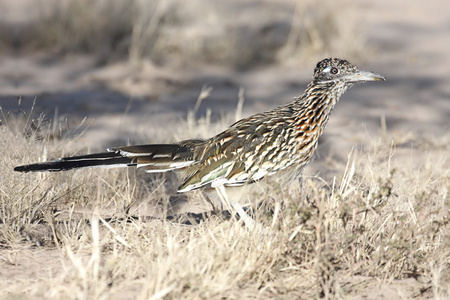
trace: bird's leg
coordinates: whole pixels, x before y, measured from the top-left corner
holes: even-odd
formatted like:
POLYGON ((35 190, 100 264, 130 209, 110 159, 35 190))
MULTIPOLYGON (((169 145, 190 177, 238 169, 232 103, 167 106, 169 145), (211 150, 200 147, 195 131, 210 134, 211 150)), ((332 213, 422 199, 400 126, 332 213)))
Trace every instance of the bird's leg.
POLYGON ((215 187, 216 191, 219 196, 219 197, 225 206, 231 208, 236 212, 237 212, 241 219, 242 219, 249 230, 249 231, 253 231, 255 227, 255 222, 244 210, 241 205, 237 202, 230 202, 227 195, 225 188, 223 185, 219 185, 221 186, 215 187))
POLYGON ((207 203, 212 206, 212 211, 216 212, 216 214, 219 210, 216 206, 216 205, 213 200, 209 197, 207 193, 204 193, 202 194, 206 202, 207 203))

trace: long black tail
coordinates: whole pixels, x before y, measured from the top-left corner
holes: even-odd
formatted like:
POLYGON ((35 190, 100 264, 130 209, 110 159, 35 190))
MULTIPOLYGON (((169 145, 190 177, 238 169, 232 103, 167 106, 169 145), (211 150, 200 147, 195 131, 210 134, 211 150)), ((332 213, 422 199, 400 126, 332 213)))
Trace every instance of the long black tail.
POLYGON ((147 172, 163 172, 176 169, 183 168, 195 163, 193 151, 196 145, 202 142, 193 140, 175 144, 162 144, 130 146, 108 149, 109 152, 61 158, 53 161, 32 164, 14 167, 14 171, 23 172, 38 172, 47 171, 54 172, 80 168, 95 167, 102 167, 106 168, 136 166, 145 168, 147 172))
POLYGON ((37 172, 48 171, 53 172, 58 171, 62 171, 79 168, 94 167, 100 167, 129 166, 136 165, 131 158, 122 156, 118 153, 110 152, 101 153, 88 155, 70 157, 60 158, 56 160, 47 162, 18 166, 14 168, 14 171, 25 172, 37 172))

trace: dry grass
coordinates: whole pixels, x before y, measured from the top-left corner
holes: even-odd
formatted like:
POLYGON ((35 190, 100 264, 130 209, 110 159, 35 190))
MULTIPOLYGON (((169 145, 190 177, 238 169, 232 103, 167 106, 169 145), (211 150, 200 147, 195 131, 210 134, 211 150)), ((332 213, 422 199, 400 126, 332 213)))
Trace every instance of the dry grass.
POLYGON ((323 57, 332 53, 339 56, 356 56, 363 49, 364 39, 358 31, 357 21, 349 7, 329 1, 261 1, 252 0, 238 1, 167 0, 163 1, 145 0, 122 1, 94 0, 72 0, 64 1, 45 0, 31 3, 35 11, 40 12, 19 28, 15 41, 18 48, 32 51, 41 50, 64 54, 70 52, 97 54, 106 60, 128 57, 133 64, 138 64, 144 59, 149 59, 156 63, 161 64, 196 66, 200 64, 215 64, 241 68, 276 62, 290 63, 312 57, 323 57))
MULTIPOLYGON (((11 171, 15 165, 77 152, 76 142, 63 139, 36 139, 38 131, 25 130, 31 122, 25 118, 9 118, 7 125, 0 126, 1 176, 0 194, 1 204, 0 258, 2 262, 1 298, 111 299, 307 299, 323 297, 349 299, 372 295, 384 295, 390 297, 444 299, 450 297, 450 254, 449 195, 450 185, 448 136, 422 143, 419 148, 410 148, 409 164, 397 154, 396 143, 380 139, 350 154, 346 169, 341 170, 342 176, 329 182, 316 177, 295 181, 285 187, 271 181, 266 192, 255 191, 251 197, 265 201, 255 212, 255 217, 266 227, 267 233, 248 232, 241 223, 218 216, 213 216, 193 226, 148 216, 163 216, 168 207, 169 196, 162 176, 151 177, 132 170, 83 170, 60 173, 22 174, 11 171)), ((195 120, 191 117, 188 123, 209 124, 209 119, 195 120)), ((201 194, 193 194, 192 201, 199 201, 201 194)), ((202 126, 205 135, 214 134, 202 126)), ((403 134, 401 144, 408 144, 403 134)))

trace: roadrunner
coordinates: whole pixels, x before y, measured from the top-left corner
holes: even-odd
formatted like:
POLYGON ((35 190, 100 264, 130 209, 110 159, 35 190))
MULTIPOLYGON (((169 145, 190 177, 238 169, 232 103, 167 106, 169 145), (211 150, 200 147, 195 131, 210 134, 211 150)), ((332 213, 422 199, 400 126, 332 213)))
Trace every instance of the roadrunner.
POLYGON ((191 139, 172 144, 155 144, 110 148, 104 153, 61 158, 53 161, 20 166, 13 170, 21 172, 58 171, 89 167, 125 167, 134 166, 143 168, 148 172, 185 171, 188 175, 178 189, 179 193, 205 188, 215 188, 225 205, 233 207, 248 226, 252 227, 252 221, 237 202, 228 201, 224 186, 238 186, 254 182, 289 168, 299 172, 310 160, 317 146, 319 138, 325 128, 331 112, 343 93, 355 84, 367 81, 385 81, 384 77, 378 73, 360 70, 345 59, 329 58, 319 62, 315 68, 312 82, 308 85, 303 95, 288 104, 263 113, 259 113, 232 124, 228 129, 209 139, 191 139))

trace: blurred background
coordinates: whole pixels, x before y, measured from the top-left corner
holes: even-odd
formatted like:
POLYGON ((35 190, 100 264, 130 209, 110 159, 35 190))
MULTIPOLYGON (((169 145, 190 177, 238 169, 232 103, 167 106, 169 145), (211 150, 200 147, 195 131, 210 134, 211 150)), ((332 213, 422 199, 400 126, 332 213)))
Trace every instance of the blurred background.
POLYGON ((310 80, 316 63, 327 56, 346 58, 361 68, 379 72, 387 78, 387 83, 373 83, 351 89, 337 105, 317 155, 345 162, 348 153, 355 144, 361 146, 379 138, 392 138, 400 148, 432 141, 448 133, 450 124, 450 2, 445 0, 426 2, 420 0, 374 1, 214 0, 20 0, 0 0, 0 100, 2 125, 12 116, 35 120, 33 127, 49 127, 57 140, 77 137, 79 147, 97 151, 109 146, 131 143, 158 143, 213 134, 231 124, 235 118, 270 109, 289 102, 301 94, 310 80), (185 121, 190 113, 220 126, 211 131, 186 132, 185 121), (239 100, 244 101, 242 113, 237 109, 239 100))

